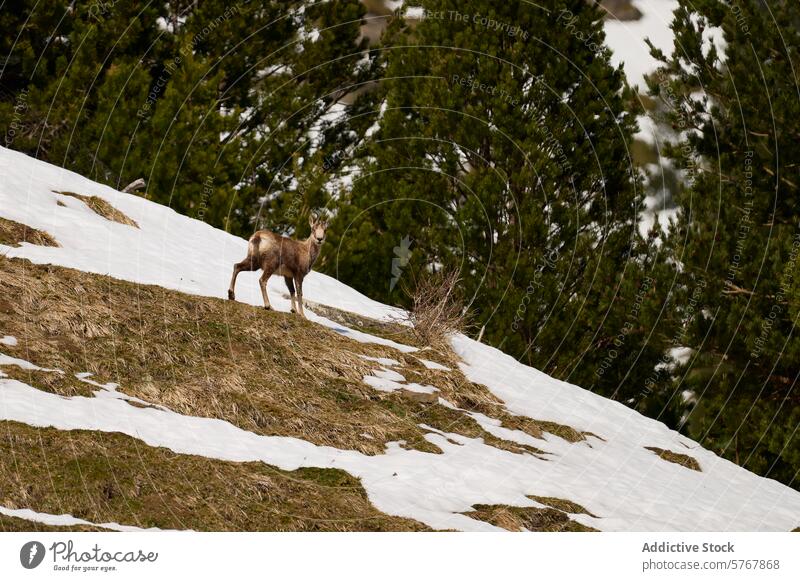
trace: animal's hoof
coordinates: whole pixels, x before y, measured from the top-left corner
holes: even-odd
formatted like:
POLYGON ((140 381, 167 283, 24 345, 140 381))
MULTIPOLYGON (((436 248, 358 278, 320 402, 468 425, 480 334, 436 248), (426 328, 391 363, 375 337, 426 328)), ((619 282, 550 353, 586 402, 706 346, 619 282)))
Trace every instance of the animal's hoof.
POLYGON ((294 314, 294 313, 298 312, 293 308, 289 311, 294 314))
POLYGON ((271 308, 271 307, 272 306, 266 306, 263 308, 267 311, 273 310, 271 308))
POLYGON ((228 299, 232 301, 235 300, 235 296, 234 291, 229 290, 228 293, 228 299))

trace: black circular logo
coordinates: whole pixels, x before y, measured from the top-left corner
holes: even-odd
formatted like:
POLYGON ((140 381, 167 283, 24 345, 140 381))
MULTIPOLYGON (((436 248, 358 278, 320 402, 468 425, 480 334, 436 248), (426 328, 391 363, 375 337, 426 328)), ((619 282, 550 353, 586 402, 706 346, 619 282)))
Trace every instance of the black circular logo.
POLYGON ((24 544, 20 552, 20 561, 23 567, 27 569, 33 569, 39 566, 42 562, 45 556, 45 548, 43 544, 37 541, 32 541, 24 544))

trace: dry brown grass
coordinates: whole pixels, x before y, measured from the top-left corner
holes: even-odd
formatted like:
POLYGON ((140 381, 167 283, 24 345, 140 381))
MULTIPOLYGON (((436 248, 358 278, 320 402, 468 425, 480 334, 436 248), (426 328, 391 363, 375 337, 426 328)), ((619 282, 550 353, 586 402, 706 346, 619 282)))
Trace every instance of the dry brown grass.
POLYGON ((536 438, 542 438, 544 432, 560 437, 572 443, 583 441, 592 433, 581 432, 569 426, 548 421, 535 419, 510 413, 505 407, 504 403, 484 386, 470 381, 459 370, 457 358, 450 349, 435 351, 426 351, 419 353, 420 357, 436 361, 450 369, 450 371, 429 369, 420 363, 415 354, 394 355, 403 363, 403 373, 408 380, 425 385, 433 385, 438 387, 440 396, 462 409, 471 412, 476 412, 501 421, 502 427, 523 432, 536 438), (431 353, 436 353, 432 358, 431 353))
POLYGON ((97 196, 88 196, 66 191, 56 191, 56 193, 78 199, 85 203, 95 213, 108 220, 127 225, 139 228, 138 224, 132 219, 114 207, 105 200, 97 196))
MULTIPOLYGON (((387 352, 344 339, 340 335, 291 315, 265 312, 242 304, 190 296, 156 287, 142 286, 57 267, 39 267, 24 261, 0 260, 0 296, 17 298, 12 302, 0 297, 0 318, 5 333, 18 337, 18 347, 3 349, 45 367, 64 370, 64 380, 52 374, 33 374, 34 385, 61 395, 90 394, 96 387, 67 380, 77 373, 92 372, 96 381, 120 383, 123 392, 166 406, 180 413, 224 419, 256 433, 300 437, 321 445, 355 449, 374 454, 382 452, 387 441, 403 439, 428 451, 438 450, 422 438, 424 434, 411 417, 399 419, 388 408, 386 400, 400 397, 377 392, 363 383, 363 377, 378 366, 359 357, 361 353, 384 357, 387 352), (360 434, 372 435, 371 441, 360 434)), ((28 380, 29 373, 7 366, 5 372, 28 380)))
POLYGON ((690 456, 655 447, 645 447, 645 449, 653 452, 661 458, 666 461, 674 463, 699 472, 702 471, 698 461, 694 458, 690 456))
POLYGON ((505 505, 475 505, 472 511, 463 513, 471 518, 483 521, 507 530, 516 532, 520 531, 543 532, 580 532, 597 531, 570 519, 566 512, 553 508, 518 507, 505 505))
POLYGON ((363 3, 369 12, 380 15, 388 15, 392 13, 392 10, 386 6, 385 0, 363 0, 363 3))
MULTIPOLYGON (((463 410, 483 414, 539 439, 545 431, 575 442, 586 436, 569 427, 514 415, 486 387, 471 382, 459 371, 457 358, 446 345, 409 355, 381 345, 359 343, 299 317, 222 300, 193 296, 59 267, 34 265, 26 260, 0 258, 0 328, 20 341, 16 346, 3 346, 4 352, 65 373, 31 372, 5 365, 2 372, 38 388, 64 395, 90 395, 96 388, 75 379, 75 373, 92 372, 96 382, 117 382, 121 392, 191 415, 223 419, 257 434, 297 437, 318 444, 376 454, 383 453, 388 442, 405 440, 405 447, 431 453, 442 452, 425 438, 424 424, 447 433, 457 433, 513 453, 542 456, 542 451, 492 436, 466 413, 398 392, 386 393, 372 389, 362 381, 380 365, 361 356, 393 358, 407 381, 437 387, 437 394, 463 410), (427 369, 417 357, 438 361, 452 371, 427 369)), ((56 432, 0 423, 0 434, 10 433, 9 454, 0 449, 0 503, 59 514, 64 511, 93 522, 114 521, 166 528, 294 530, 364 530, 415 527, 419 524, 389 520, 379 513, 342 524, 334 518, 361 504, 362 487, 343 473, 284 473, 260 464, 233 465, 155 450, 124 436, 93 433, 56 432), (52 475, 71 474, 68 488, 50 490, 43 457, 16 461, 14 454, 39 447, 47 457, 52 475), (333 477, 337 496, 345 489, 357 491, 344 508, 314 487, 333 477), (130 465, 129 482, 114 489, 118 470, 124 473, 130 465), (51 464, 50 457, 77 459, 74 464, 51 464), (253 493, 264 510, 252 518, 253 493), (334 503, 330 513, 315 505, 334 503), (270 483, 277 477, 281 483, 275 490, 270 483), (293 507, 289 518, 281 507, 293 507)), ((532 510, 512 508, 481 507, 476 515, 509 523, 508 511, 524 529, 573 530, 579 525, 559 515, 581 507, 536 499, 553 508, 532 510)), ((329 308, 325 314, 367 332, 402 333, 408 331, 329 308)))
MULTIPOLYGON (((68 397, 75 396, 90 396, 97 388, 79 380, 73 375, 51 371, 37 370, 28 370, 16 366, 8 365, 1 368, 3 374, 7 377, 30 385, 34 385, 46 391, 68 397)), ((6 346, 2 347, 6 350, 11 350, 6 346)))
POLYGON ((35 245, 53 247, 58 247, 59 245, 49 233, 35 229, 20 223, 0 217, 0 244, 8 246, 19 247, 24 242, 35 245))
POLYGON ((407 381, 436 386, 439 395, 460 408, 481 413, 501 421, 503 425, 541 439, 543 430, 571 439, 577 433, 569 427, 513 416, 487 388, 468 381, 459 371, 453 355, 435 355, 453 371, 428 370, 413 354, 404 354, 388 347, 349 340, 330 330, 289 314, 265 311, 229 301, 187 295, 153 286, 144 286, 68 269, 33 265, 26 261, 0 259, 0 321, 6 334, 16 335, 20 344, 3 350, 44 367, 62 369, 63 375, 4 367, 5 372, 34 386, 67 396, 91 394, 96 388, 74 379, 75 373, 92 372, 94 381, 119 383, 123 392, 188 415, 223 419, 257 434, 298 437, 317 444, 375 454, 383 453, 388 442, 404 440, 406 447, 438 454, 440 449, 425 439, 424 423, 437 429, 483 439, 489 445, 517 453, 541 454, 537 447, 520 445, 492 436, 466 414, 401 393, 375 391, 362 380, 379 366, 360 355, 396 358, 407 381))
POLYGON ((505 409, 505 405, 484 386, 469 381, 460 370, 458 358, 447 344, 441 343, 436 346, 425 345, 413 332, 409 325, 378 321, 316 303, 306 301, 314 312, 334 321, 369 334, 417 347, 420 351, 408 354, 392 351, 386 356, 399 361, 402 373, 408 381, 438 387, 437 394, 458 407, 471 412, 478 412, 501 421, 504 428, 520 430, 539 439, 545 431, 573 442, 584 440, 584 435, 570 427, 511 414, 505 409), (450 370, 430 369, 420 362, 420 358, 438 363, 450 370))
POLYGON ((408 321, 411 326, 411 330, 421 344, 436 348, 446 344, 450 335, 464 330, 467 324, 467 315, 459 287, 461 281, 458 271, 453 269, 430 273, 415 279, 413 290, 405 289, 411 298, 412 304, 408 312, 408 321))
POLYGON ((419 352, 408 354, 393 352, 388 356, 401 362, 406 379, 420 384, 435 385, 442 397, 462 409, 483 414, 501 421, 503 427, 519 430, 537 438, 542 438, 542 432, 548 432, 572 443, 585 440, 589 435, 604 440, 589 432, 580 432, 569 426, 511 414, 505 409, 505 405, 484 386, 471 382, 460 372, 457 358, 450 347, 443 343, 435 347, 423 344, 407 325, 377 321, 352 313, 342 311, 323 305, 306 301, 314 312, 339 323, 373 335, 420 348, 419 352), (447 367, 450 371, 428 369, 417 358, 423 358, 447 367))
POLYGON ((585 514, 594 517, 596 517, 582 506, 574 502, 568 500, 552 497, 545 497, 532 495, 528 495, 529 498, 547 506, 572 514, 585 514))
MULTIPOLYGON (((50 514, 68 514, 95 523, 115 522, 143 527, 224 531, 420 531, 428 528, 418 522, 381 513, 371 505, 363 488, 357 479, 340 470, 307 468, 287 472, 261 463, 233 463, 174 453, 166 449, 149 447, 128 436, 98 432, 41 429, 14 422, 0 422, 0 504, 9 508, 28 508, 50 514)), ((0 530, 44 530, 43 525, 0 517, 0 530)))
MULTIPOLYGON (((306 299, 304 299, 305 304, 315 313, 346 326, 379 337, 422 349, 427 349, 426 353, 440 353, 440 351, 431 349, 419 342, 412 331, 411 327, 400 322, 388 322, 375 320, 352 312, 344 311, 306 299)), ((425 356, 431 360, 436 360, 436 356, 431 357, 425 356)), ((288 293, 283 294, 288 300, 288 293)))

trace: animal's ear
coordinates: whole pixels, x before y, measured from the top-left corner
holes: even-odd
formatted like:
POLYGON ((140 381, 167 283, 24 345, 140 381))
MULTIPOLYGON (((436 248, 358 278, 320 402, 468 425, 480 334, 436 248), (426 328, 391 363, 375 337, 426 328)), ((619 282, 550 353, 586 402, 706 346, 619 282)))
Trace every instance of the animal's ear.
POLYGON ((317 219, 316 215, 312 212, 309 216, 309 225, 312 227, 317 220, 317 219))

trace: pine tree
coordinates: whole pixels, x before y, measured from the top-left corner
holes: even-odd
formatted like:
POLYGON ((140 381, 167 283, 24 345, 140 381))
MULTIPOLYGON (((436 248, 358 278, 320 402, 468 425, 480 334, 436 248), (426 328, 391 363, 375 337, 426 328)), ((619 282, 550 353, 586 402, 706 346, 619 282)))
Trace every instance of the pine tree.
POLYGON ((35 4, 24 0, 8 0, 3 2, 0 14, 0 29, 3 33, 0 37, 0 104, 6 104, 13 101, 16 96, 31 85, 41 86, 42 81, 54 73, 54 66, 56 59, 66 51, 62 36, 69 33, 70 21, 64 22, 63 15, 67 12, 68 2, 61 0, 43 0, 35 4))
POLYGON ((182 212, 245 236, 262 225, 287 232, 303 222, 310 206, 324 206, 330 194, 325 181, 314 174, 319 153, 336 150, 352 136, 325 126, 325 115, 370 73, 357 42, 363 8, 357 0, 338 0, 310 5, 303 2, 192 2, 181 0, 159 3, 122 0, 112 3, 37 3, 19 3, 20 15, 1 14, 3 46, 10 50, 0 80, 0 122, 13 129, 13 147, 119 188, 142 176, 148 183, 146 196, 182 212), (315 183, 313 190, 295 193, 296 183, 315 183), (294 209, 287 217, 281 210, 284 205, 294 209), (315 140, 308 137, 320 128, 324 129, 315 140))
MULTIPOLYGON (((119 148, 117 122, 128 128, 134 116, 132 111, 123 110, 125 102, 136 103, 144 100, 148 89, 135 65, 147 56, 148 47, 157 47, 158 31, 156 21, 164 12, 157 6, 134 2, 117 2, 113 10, 105 4, 40 5, 31 2, 24 22, 7 24, 20 26, 15 30, 3 30, 3 36, 31 38, 31 42, 14 45, 8 56, 13 63, 21 58, 25 72, 15 79, 21 82, 16 88, 26 94, 26 107, 21 122, 26 129, 12 146, 38 157, 80 172, 94 179, 115 183, 114 161, 97 156, 98 136, 107 133, 119 148), (107 77, 123 92, 111 95, 104 85, 107 77), (108 116, 111 111, 121 111, 122 115, 108 116), (131 83, 125 83, 132 72, 134 76, 131 83), (49 39, 44 43, 32 39, 49 39), (100 103, 105 97, 111 103, 100 103)), ((0 82, 6 79, 5 71, 0 82)))
MULTIPOLYGON (((243 205, 249 216, 257 216, 256 225, 291 234, 299 228, 307 228, 307 215, 312 209, 326 207, 337 195, 334 168, 343 157, 343 152, 362 141, 367 126, 351 117, 360 106, 360 99, 346 99, 362 90, 377 74, 376 57, 368 52, 365 39, 358 40, 365 9, 358 0, 336 0, 304 5, 297 13, 299 41, 279 49, 281 53, 288 53, 285 66, 272 67, 259 88, 260 142, 256 180, 258 195, 243 205)), ((316 265, 321 266, 327 258, 323 255, 316 265)))
POLYGON ((800 341, 797 336, 800 265, 800 235, 796 215, 800 194, 800 133, 796 122, 800 109, 794 74, 800 64, 800 15, 794 2, 779 0, 767 4, 759 0, 709 0, 682 2, 674 17, 675 49, 671 56, 652 51, 664 64, 650 84, 651 92, 667 105, 669 122, 683 137, 668 152, 685 173, 688 186, 678 199, 682 211, 670 243, 674 262, 680 265, 679 294, 675 301, 686 324, 684 345, 694 349, 688 362, 677 370, 674 392, 689 393, 696 404, 687 417, 684 429, 704 445, 749 469, 799 488, 800 454, 796 439, 800 416, 797 382, 800 369, 800 341), (710 26, 722 29, 724 54, 704 40, 710 26))
POLYGON ((409 260, 402 275, 409 283, 442 265, 460 269, 467 299, 479 327, 486 326, 483 339, 549 373, 638 405, 643 381, 660 359, 668 332, 652 333, 673 272, 664 269, 663 256, 636 231, 642 191, 628 152, 634 128, 622 71, 613 69, 604 46, 601 11, 582 0, 550 2, 546 10, 521 2, 470 1, 425 2, 426 15, 417 24, 397 17, 388 30, 382 54, 386 72, 381 87, 385 96, 372 113, 381 125, 371 144, 361 149, 362 173, 338 209, 337 223, 331 230, 333 246, 341 245, 337 261, 328 268, 370 296, 385 301, 405 303, 401 284, 392 285, 396 249, 407 236, 412 241, 409 260))

